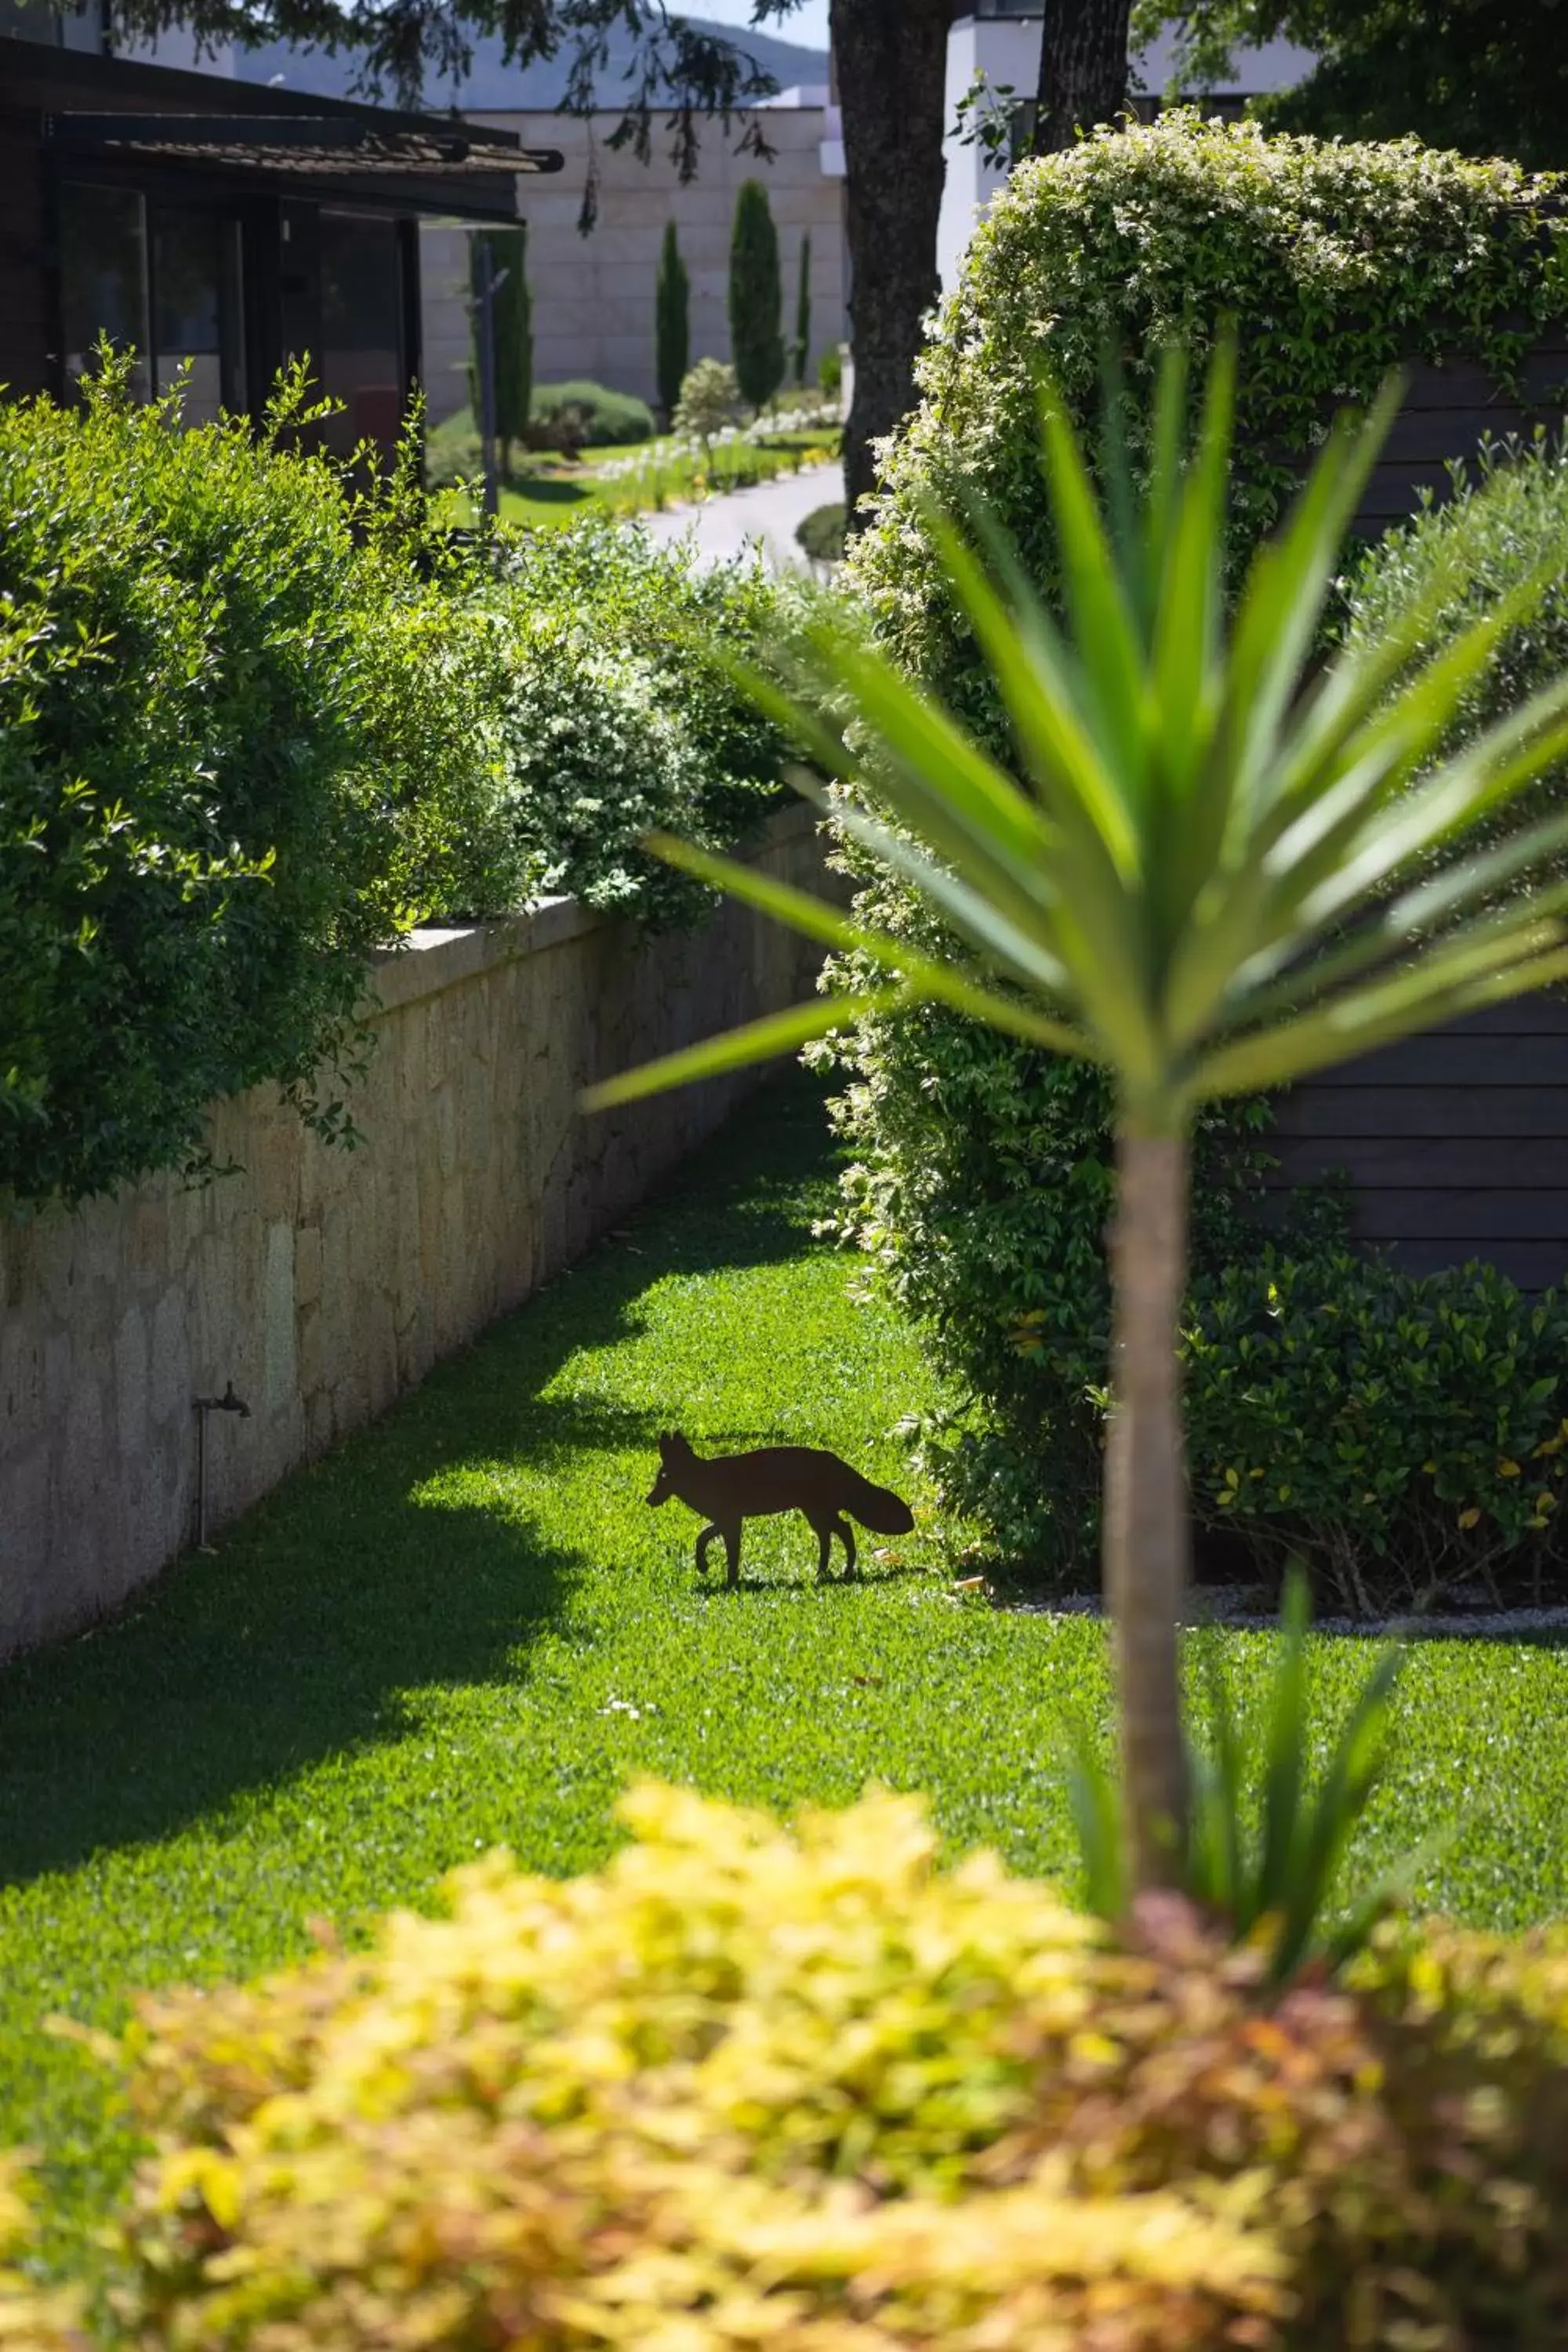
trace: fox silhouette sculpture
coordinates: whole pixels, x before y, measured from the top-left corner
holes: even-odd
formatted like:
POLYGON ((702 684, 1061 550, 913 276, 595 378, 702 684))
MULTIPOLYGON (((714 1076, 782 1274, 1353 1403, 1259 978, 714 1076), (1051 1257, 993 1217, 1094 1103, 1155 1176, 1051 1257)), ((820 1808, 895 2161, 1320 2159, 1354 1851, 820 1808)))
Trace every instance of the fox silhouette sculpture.
POLYGON ((656 1507, 675 1497, 703 1515, 708 1521, 696 1538, 695 1558, 699 1574, 704 1572, 709 1548, 717 1539, 725 1547, 728 1585, 738 1584, 742 1528, 746 1518, 799 1510, 818 1537, 818 1577, 826 1576, 834 1535, 845 1547, 847 1577, 855 1573, 857 1552, 851 1517, 872 1533, 893 1535, 908 1534, 915 1525, 910 1507, 892 1490, 873 1484, 829 1451, 801 1447, 769 1447, 727 1456, 699 1457, 682 1433, 670 1432, 658 1436, 659 1469, 646 1502, 656 1507))

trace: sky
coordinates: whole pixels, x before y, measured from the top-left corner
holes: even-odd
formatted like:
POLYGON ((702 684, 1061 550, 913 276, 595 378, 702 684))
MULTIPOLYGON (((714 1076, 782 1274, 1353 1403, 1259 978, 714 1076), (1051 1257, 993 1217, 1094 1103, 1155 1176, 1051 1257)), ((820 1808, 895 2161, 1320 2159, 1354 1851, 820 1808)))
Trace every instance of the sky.
MULTIPOLYGON (((784 17, 770 16, 762 28, 776 37, 825 50, 828 46, 828 0, 803 0, 803 4, 784 17)), ((743 27, 752 25, 753 0, 680 0, 681 14, 743 27)))

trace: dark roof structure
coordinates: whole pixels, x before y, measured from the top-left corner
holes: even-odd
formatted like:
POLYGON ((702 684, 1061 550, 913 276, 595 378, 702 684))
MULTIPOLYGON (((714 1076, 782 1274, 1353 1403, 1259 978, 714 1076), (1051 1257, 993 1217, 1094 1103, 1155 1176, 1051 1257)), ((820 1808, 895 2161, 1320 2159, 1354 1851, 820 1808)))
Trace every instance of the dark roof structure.
POLYGON ((46 136, 58 152, 181 161, 247 171, 287 170, 290 174, 362 175, 547 173, 562 168, 559 151, 523 147, 515 134, 456 123, 449 127, 437 118, 373 121, 322 112, 268 115, 69 111, 46 118, 46 136))

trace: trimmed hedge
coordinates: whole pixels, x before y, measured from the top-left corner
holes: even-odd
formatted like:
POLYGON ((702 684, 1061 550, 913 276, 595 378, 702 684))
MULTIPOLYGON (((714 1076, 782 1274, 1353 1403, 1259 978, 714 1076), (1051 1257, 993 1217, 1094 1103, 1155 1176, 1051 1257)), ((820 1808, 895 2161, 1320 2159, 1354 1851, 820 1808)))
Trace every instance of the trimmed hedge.
MULTIPOLYGON (((889 457, 880 510, 845 566, 891 652, 1005 754, 1007 730, 988 672, 954 619, 921 500, 981 495, 1013 533, 1048 591, 1054 555, 1037 451, 1033 363, 1046 356, 1093 445, 1104 337, 1119 345, 1130 382, 1147 374, 1157 344, 1179 332, 1201 351, 1225 310, 1241 325, 1236 541, 1245 545, 1270 520, 1335 398, 1368 397, 1396 357, 1462 349, 1505 369, 1564 299, 1550 184, 1416 147, 1322 147, 1182 116, 1024 165, 995 203, 921 364, 925 401, 889 457)), ((1211 1112, 1198 1136, 1187 1398, 1194 1508, 1236 1564, 1268 1574, 1300 1549, 1331 1605, 1385 1609, 1451 1584, 1535 1593, 1564 1567, 1554 1514, 1568 1308, 1556 1295, 1534 1307, 1494 1276, 1415 1280, 1351 1252, 1342 1209, 1302 1202, 1291 1230, 1271 1229, 1258 1181, 1268 1109, 1253 1103, 1211 1112)), ((1101 1079, 930 1009, 820 1050, 849 1078, 837 1115, 852 1152, 843 1223, 921 1328, 962 1403, 922 1435, 948 1501, 975 1517, 999 1550, 1068 1585, 1094 1578, 1109 1332, 1103 1234, 1111 1183, 1107 1099, 1101 1079)), ((1352 627, 1372 632, 1447 568, 1451 584, 1432 632, 1441 639, 1545 556, 1568 562, 1568 468, 1545 457, 1394 536, 1348 576, 1352 627)), ((1495 715, 1568 660, 1564 599, 1552 591, 1539 617, 1516 628, 1455 731, 1495 715)), ((847 843, 844 852, 882 927, 915 936, 928 919, 847 843)))
POLYGON ((1389 368, 1401 361, 1465 354, 1509 377, 1547 324, 1568 313, 1568 222, 1552 209, 1558 180, 1428 150, 1414 141, 1352 145, 1264 135, 1255 124, 1208 121, 1177 110, 1142 129, 1099 133, 1068 152, 1024 163, 991 205, 918 368, 922 404, 889 453, 877 522, 858 540, 850 570, 894 653, 971 722, 1004 740, 998 708, 957 622, 921 504, 980 495, 1007 524, 1037 577, 1049 584, 1054 562, 1047 498, 1038 466, 1036 370, 1044 360, 1091 442, 1100 414, 1101 356, 1108 342, 1125 370, 1130 429, 1144 430, 1160 347, 1179 339, 1200 362, 1223 319, 1234 317, 1240 339, 1232 520, 1238 552, 1275 521, 1305 459, 1339 405, 1371 403, 1389 368))
POLYGON ((147 1998, 123 2046, 132 2108, 153 2148, 118 2226, 124 2340, 220 2352, 531 2344, 545 2351, 674 2344, 700 2352, 778 2342, 810 2352, 1035 2347, 1035 2352, 1342 2352, 1342 2347, 1498 2345, 1556 2352, 1568 2330, 1568 1941, 1556 1930, 1515 1945, 1445 1929, 1389 1928, 1343 1980, 1265 1989, 1260 1950, 1226 1951, 1179 1897, 1147 1898, 1123 1942, 983 1853, 943 1874, 921 1800, 882 1795, 782 1833, 766 1817, 651 1785, 622 1805, 636 1839, 601 1873, 564 1883, 524 1875, 496 1853, 450 1876, 442 1917, 384 1920, 368 1951, 326 1953, 260 1985, 147 1998))
POLYGON ((283 450, 277 436, 300 414, 298 386, 284 394, 259 442, 242 423, 180 430, 178 394, 144 407, 129 399, 122 369, 89 386, 77 412, 36 400, 0 407, 0 1181, 23 1199, 72 1201, 201 1151, 201 1110, 209 1098, 271 1077, 328 1133, 345 1126, 344 1090, 363 1042, 355 1020, 368 962, 422 908, 469 889, 476 867, 525 891, 529 876, 497 829, 484 648, 456 630, 454 607, 400 552, 402 483, 388 497, 347 495, 331 460, 283 450))
POLYGON ((590 380, 574 380, 557 384, 535 384, 531 399, 532 419, 546 425, 568 408, 581 412, 582 428, 578 436, 583 446, 595 447, 640 443, 655 436, 658 424, 648 404, 638 396, 618 392, 590 380))

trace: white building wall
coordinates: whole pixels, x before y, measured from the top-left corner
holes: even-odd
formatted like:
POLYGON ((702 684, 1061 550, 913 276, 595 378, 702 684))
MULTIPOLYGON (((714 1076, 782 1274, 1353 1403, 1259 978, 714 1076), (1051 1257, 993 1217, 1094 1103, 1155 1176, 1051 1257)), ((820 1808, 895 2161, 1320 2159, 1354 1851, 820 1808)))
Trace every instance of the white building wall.
MULTIPOLYGON (((690 283, 690 359, 731 357, 726 310, 730 238, 737 190, 748 176, 765 184, 780 239, 785 344, 792 339, 801 239, 811 236, 811 381, 820 354, 846 334, 840 182, 825 165, 830 115, 824 105, 791 107, 774 103, 765 112, 773 161, 735 154, 716 128, 704 137, 698 177, 683 188, 659 140, 648 165, 604 143, 619 114, 584 121, 550 112, 479 114, 471 119, 517 132, 527 145, 558 147, 567 159, 560 175, 520 181, 519 208, 529 227, 528 273, 533 305, 533 373, 537 383, 588 378, 651 401, 656 398, 654 326, 657 268, 666 223, 673 218, 690 283), (597 226, 584 237, 577 226, 592 142, 601 179, 597 226)), ((457 226, 433 223, 423 227, 421 250, 426 383, 431 420, 437 423, 468 402, 467 231, 457 226)))

